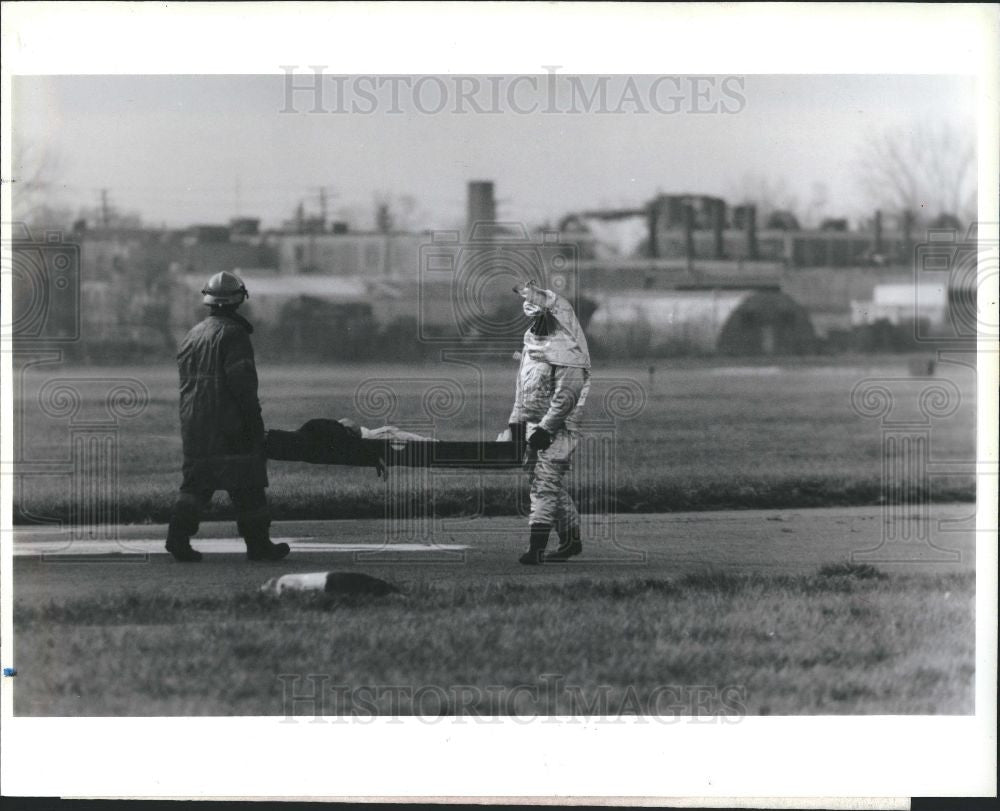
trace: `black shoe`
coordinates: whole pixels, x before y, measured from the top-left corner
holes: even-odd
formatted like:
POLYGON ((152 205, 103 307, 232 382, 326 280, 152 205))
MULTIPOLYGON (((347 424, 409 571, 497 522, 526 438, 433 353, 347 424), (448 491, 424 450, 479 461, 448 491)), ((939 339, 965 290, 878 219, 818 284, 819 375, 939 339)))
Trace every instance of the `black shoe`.
POLYGON ((574 539, 560 545, 555 552, 545 554, 544 559, 547 562, 564 562, 577 555, 581 554, 582 550, 582 542, 578 539, 574 539))
POLYGON ((542 564, 545 560, 545 555, 543 550, 539 549, 530 549, 519 556, 519 563, 526 565, 537 565, 542 564))
POLYGON ((176 543, 167 542, 166 549, 173 557, 176 561, 185 563, 202 561, 202 554, 191 547, 189 543, 176 543))
POLYGON ((265 544, 261 544, 247 547, 247 559, 251 561, 277 561, 286 557, 290 552, 290 546, 285 542, 274 544, 269 541, 265 544))
POLYGON ((529 526, 530 535, 529 544, 529 549, 519 557, 519 563, 526 565, 537 565, 544 562, 544 552, 551 530, 551 526, 547 524, 533 524, 529 526))

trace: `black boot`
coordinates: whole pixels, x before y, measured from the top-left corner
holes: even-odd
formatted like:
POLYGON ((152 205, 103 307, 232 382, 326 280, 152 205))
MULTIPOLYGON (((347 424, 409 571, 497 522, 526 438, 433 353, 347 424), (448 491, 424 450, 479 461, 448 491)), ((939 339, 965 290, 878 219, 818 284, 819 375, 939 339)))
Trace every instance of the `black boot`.
POLYGON ((530 532, 529 549, 520 556, 519 563, 527 565, 536 565, 541 564, 544 560, 544 550, 548 542, 551 526, 547 524, 533 524, 529 526, 530 532))
POLYGON ((199 516, 196 503, 190 495, 182 494, 177 501, 169 523, 165 548, 177 562, 201 562, 202 554, 190 546, 190 537, 198 531, 199 525, 199 516))
POLYGON ((270 518, 256 516, 252 518, 248 517, 238 521, 238 527, 247 547, 247 559, 251 561, 279 561, 289 554, 290 548, 287 543, 272 544, 269 535, 270 518))
POLYGON ((186 536, 176 533, 173 526, 169 529, 165 548, 173 557, 177 562, 200 562, 202 559, 202 554, 190 546, 190 539, 186 536))
POLYGON ((579 527, 574 527, 564 533, 560 533, 560 544, 555 552, 545 554, 544 558, 545 562, 563 562, 567 561, 574 556, 579 555, 582 551, 582 544, 579 527))
POLYGON ((250 539, 245 539, 247 544, 247 559, 251 561, 277 561, 286 557, 290 552, 290 548, 288 544, 283 542, 278 544, 272 543, 268 536, 262 538, 250 539))

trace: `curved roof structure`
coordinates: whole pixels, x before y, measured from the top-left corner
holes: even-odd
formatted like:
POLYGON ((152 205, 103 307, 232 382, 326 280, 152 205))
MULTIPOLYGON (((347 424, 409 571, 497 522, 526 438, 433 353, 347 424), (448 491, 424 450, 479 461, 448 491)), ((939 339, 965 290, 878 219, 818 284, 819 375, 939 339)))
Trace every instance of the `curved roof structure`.
POLYGON ((686 354, 800 354, 813 350, 815 335, 807 312, 789 296, 775 290, 679 290, 675 291, 633 291, 595 297, 598 305, 589 324, 588 333, 596 347, 607 354, 628 356, 686 354))

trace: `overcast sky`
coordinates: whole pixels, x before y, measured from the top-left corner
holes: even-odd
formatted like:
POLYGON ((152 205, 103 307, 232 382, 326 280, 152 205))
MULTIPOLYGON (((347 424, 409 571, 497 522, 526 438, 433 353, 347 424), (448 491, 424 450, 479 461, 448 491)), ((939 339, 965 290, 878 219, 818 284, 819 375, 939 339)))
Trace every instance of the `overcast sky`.
MULTIPOLYGON (((416 226, 447 227, 464 218, 465 183, 471 179, 494 179, 502 218, 536 223, 586 208, 641 205, 658 191, 716 194, 732 199, 750 174, 785 183, 806 204, 819 181, 827 185, 826 215, 858 216, 871 210, 858 177, 858 146, 867 137, 888 127, 911 127, 920 121, 947 121, 973 127, 973 82, 963 78, 907 76, 644 78, 613 77, 604 85, 607 95, 602 103, 597 79, 508 77, 412 81, 322 77, 321 113, 310 90, 287 96, 285 75, 217 77, 19 77, 13 91, 15 177, 29 176, 42 154, 51 167, 43 179, 55 185, 62 205, 94 205, 104 187, 118 210, 140 212, 149 223, 224 222, 237 213, 275 225, 290 217, 299 201, 318 211, 318 186, 328 187, 330 216, 346 206, 368 221, 377 191, 417 198, 416 226)), ((304 65, 292 77, 300 86, 313 80, 304 65)))

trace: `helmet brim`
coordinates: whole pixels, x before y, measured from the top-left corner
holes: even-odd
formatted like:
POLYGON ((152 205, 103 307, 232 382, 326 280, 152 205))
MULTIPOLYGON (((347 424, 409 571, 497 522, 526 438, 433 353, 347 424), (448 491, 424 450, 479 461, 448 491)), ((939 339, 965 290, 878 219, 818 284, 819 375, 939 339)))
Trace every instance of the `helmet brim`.
POLYGON ((210 306, 230 306, 242 304, 246 297, 240 291, 234 294, 227 296, 219 296, 211 294, 203 294, 203 304, 210 306))

